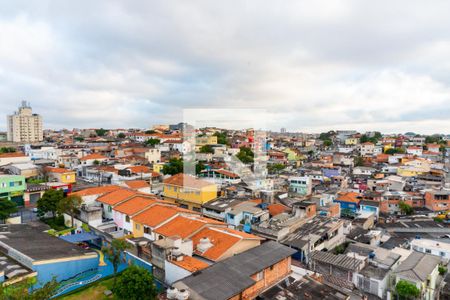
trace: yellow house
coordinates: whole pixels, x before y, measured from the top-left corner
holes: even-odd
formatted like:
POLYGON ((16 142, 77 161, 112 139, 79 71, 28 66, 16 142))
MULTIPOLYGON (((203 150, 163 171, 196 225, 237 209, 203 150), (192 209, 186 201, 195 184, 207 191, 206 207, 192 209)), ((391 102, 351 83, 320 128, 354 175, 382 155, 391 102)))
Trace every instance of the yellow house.
POLYGON ((290 161, 297 161, 301 159, 300 155, 295 151, 293 149, 287 148, 282 151, 282 152, 287 154, 287 159, 290 161))
POLYGON ((397 170, 397 175, 404 177, 410 177, 417 176, 425 172, 422 170, 412 166, 399 166, 397 170))
POLYGON ((196 137, 196 146, 212 145, 216 145, 218 142, 217 136, 209 135, 211 136, 200 136, 196 137))
POLYGON ((154 172, 156 172, 162 174, 162 170, 164 165, 164 163, 154 163, 153 166, 153 168, 152 168, 154 172))
POLYGON ((345 145, 357 145, 359 141, 359 139, 357 138, 347 138, 345 141, 345 145))
POLYGON ((173 199, 176 203, 180 204, 180 207, 199 212, 201 211, 202 204, 210 201, 216 199, 218 190, 216 185, 207 181, 198 179, 193 176, 179 173, 163 181, 163 196, 168 200, 173 199))
POLYGON ((383 149, 384 153, 390 149, 394 148, 392 144, 385 144, 383 149))
POLYGON ((46 167, 45 170, 46 174, 48 178, 48 181, 52 181, 61 182, 67 184, 71 184, 76 183, 76 172, 74 171, 63 168, 46 167))

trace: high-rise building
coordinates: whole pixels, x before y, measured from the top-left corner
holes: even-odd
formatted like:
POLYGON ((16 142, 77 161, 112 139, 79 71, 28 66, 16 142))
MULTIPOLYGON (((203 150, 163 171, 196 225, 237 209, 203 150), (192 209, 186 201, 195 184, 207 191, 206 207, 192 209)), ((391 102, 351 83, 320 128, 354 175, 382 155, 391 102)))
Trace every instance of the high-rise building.
POLYGON ((43 140, 43 124, 42 117, 37 114, 33 114, 30 104, 25 101, 22 101, 22 105, 19 107, 18 111, 11 115, 7 116, 7 128, 8 126, 7 137, 8 141, 16 142, 21 143, 29 143, 38 142, 43 140))
POLYGON ((285 133, 287 132, 286 128, 281 128, 280 133, 284 134, 285 133))

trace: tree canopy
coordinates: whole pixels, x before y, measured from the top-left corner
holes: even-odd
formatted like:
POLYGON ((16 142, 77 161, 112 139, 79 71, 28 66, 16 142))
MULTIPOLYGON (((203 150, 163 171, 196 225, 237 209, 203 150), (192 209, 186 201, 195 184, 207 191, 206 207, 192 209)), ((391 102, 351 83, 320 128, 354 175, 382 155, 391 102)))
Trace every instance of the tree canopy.
POLYGON ((145 142, 145 143, 150 146, 154 146, 160 144, 160 140, 159 139, 151 138, 149 139, 145 142))
POLYGON ((144 268, 133 265, 122 272, 120 276, 118 277, 117 282, 113 290, 116 296, 120 299, 141 300, 139 299, 148 300, 152 300, 156 299, 157 289, 152 276, 150 272, 144 268))
POLYGON ((224 132, 216 132, 215 131, 214 136, 217 136, 217 142, 218 144, 222 144, 224 145, 228 144, 227 134, 224 132))
POLYGON ((59 284, 55 278, 48 282, 38 289, 32 289, 33 285, 37 282, 35 278, 28 278, 21 281, 12 284, 7 286, 0 285, 0 299, 5 300, 47 300, 56 294, 59 284))
POLYGON ((16 148, 12 147, 1 147, 0 150, 0 154, 5 153, 11 153, 16 152, 16 148))
POLYGON ((214 150, 212 146, 210 145, 205 145, 200 148, 200 153, 214 153, 214 150))
POLYGON ((399 207, 401 212, 407 215, 409 215, 413 213, 413 211, 412 207, 403 201, 400 201, 399 203, 399 207))
POLYGON ((236 155, 239 160, 246 164, 251 163, 254 161, 254 154, 252 150, 248 147, 241 147, 239 153, 236 155))
POLYGON ((102 251, 107 259, 111 262, 113 266, 114 276, 114 288, 116 285, 116 276, 120 263, 126 261, 125 255, 124 251, 130 247, 130 246, 125 240, 121 239, 113 239, 110 245, 103 247, 102 246, 102 251))
POLYGON ((420 294, 420 290, 414 284, 404 280, 400 280, 396 285, 395 289, 397 294, 404 299, 412 299, 417 298, 420 294))
POLYGON ((1 198, 0 201, 0 220, 5 220, 13 213, 17 212, 17 207, 16 203, 5 198, 1 198))
POLYGON ((38 215, 39 217, 43 217, 48 212, 52 213, 52 217, 55 218, 58 210, 59 204, 64 197, 64 194, 62 190, 48 189, 50 190, 45 191, 43 195, 37 202, 38 215))
POLYGON ((107 132, 108 131, 103 128, 99 128, 101 129, 96 129, 95 131, 97 136, 101 137, 106 135, 107 132))
POLYGON ((171 158, 168 163, 163 166, 162 172, 167 175, 173 175, 184 172, 183 171, 183 160, 181 159, 175 158, 171 158))

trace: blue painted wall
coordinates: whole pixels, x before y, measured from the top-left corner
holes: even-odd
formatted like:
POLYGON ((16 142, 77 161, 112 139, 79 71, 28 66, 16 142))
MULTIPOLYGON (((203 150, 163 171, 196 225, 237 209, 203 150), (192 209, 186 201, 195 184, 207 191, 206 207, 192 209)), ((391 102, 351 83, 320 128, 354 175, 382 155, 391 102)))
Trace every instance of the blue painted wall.
POLYGON ((52 280, 53 276, 56 276, 56 280, 59 281, 66 280, 76 276, 81 273, 93 269, 97 270, 99 261, 97 256, 96 258, 74 260, 72 261, 51 263, 39 265, 35 265, 33 269, 37 272, 37 286, 40 286, 51 280, 52 280))

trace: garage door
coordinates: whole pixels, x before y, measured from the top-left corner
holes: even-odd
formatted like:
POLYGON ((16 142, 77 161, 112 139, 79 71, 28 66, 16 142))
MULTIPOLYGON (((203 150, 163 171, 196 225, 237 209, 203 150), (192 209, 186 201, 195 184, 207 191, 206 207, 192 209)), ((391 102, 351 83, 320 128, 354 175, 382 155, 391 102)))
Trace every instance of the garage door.
POLYGON ((33 193, 35 194, 30 194, 30 204, 36 204, 37 202, 40 198, 40 193, 33 193))

